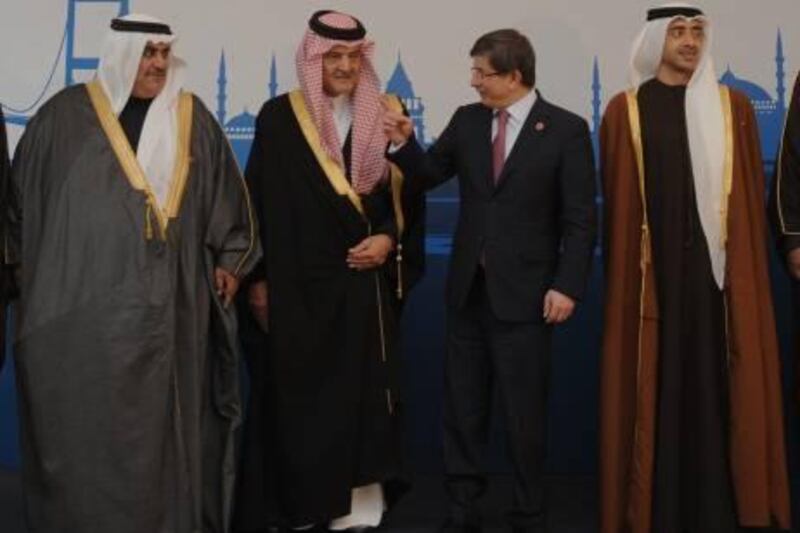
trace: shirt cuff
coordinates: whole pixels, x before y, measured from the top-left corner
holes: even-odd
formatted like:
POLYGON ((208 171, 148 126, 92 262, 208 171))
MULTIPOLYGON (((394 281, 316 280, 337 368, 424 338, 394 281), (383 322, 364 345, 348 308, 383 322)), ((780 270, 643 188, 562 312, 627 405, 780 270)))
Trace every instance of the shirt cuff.
POLYGON ((399 144, 395 144, 394 142, 391 143, 388 149, 388 153, 390 154, 394 154, 395 153, 404 147, 408 142, 407 140, 399 144))

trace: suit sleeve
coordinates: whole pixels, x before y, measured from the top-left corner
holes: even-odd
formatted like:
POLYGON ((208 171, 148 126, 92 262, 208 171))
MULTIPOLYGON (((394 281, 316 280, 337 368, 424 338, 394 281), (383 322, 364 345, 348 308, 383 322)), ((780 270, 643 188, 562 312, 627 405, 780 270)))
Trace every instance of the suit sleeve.
POLYGON ((558 179, 560 210, 561 253, 552 288, 574 299, 580 299, 584 294, 592 259, 596 235, 595 170, 593 149, 587 123, 581 119, 576 131, 567 141, 562 150, 558 172, 558 179))
MULTIPOLYGON (((386 215, 378 223, 374 230, 374 234, 382 234, 387 235, 397 244, 400 237, 396 219, 393 209, 393 203, 391 184, 388 183, 379 193, 383 192, 381 200, 385 203, 383 211, 386 215)), ((409 115, 408 110, 399 98, 398 98, 403 113, 407 118, 409 115)), ((412 134, 406 144, 417 144, 416 137, 412 130, 412 134)), ((392 161, 388 156, 392 153, 391 144, 389 144, 386 154, 388 160, 392 161)))
POLYGON ((413 137, 397 151, 387 154, 388 159, 397 165, 408 179, 408 187, 413 191, 430 190, 447 181, 456 175, 458 170, 457 143, 459 117, 462 109, 458 109, 454 114, 444 131, 427 153, 422 148, 413 137))

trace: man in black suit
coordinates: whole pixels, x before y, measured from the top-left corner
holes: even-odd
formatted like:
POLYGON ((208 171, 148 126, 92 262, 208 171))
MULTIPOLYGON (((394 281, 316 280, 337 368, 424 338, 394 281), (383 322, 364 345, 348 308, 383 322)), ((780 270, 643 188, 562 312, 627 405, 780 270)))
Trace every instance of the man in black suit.
POLYGON ((589 132, 585 120, 547 102, 535 89, 535 54, 527 38, 515 30, 503 29, 479 37, 470 53, 473 62, 471 84, 480 95, 481 102, 460 107, 427 155, 411 137, 412 123, 399 113, 387 113, 383 126, 392 143, 389 156, 403 171, 412 187, 432 188, 457 175, 459 179, 461 208, 455 236, 447 290, 447 341, 444 419, 444 455, 450 511, 444 530, 455 532, 479 532, 480 517, 476 503, 487 485, 480 462, 487 441, 492 390, 497 387, 505 416, 514 474, 514 500, 508 518, 514 532, 541 532, 546 530, 542 474, 546 448, 546 406, 553 326, 568 320, 585 289, 596 232, 594 164, 589 132))

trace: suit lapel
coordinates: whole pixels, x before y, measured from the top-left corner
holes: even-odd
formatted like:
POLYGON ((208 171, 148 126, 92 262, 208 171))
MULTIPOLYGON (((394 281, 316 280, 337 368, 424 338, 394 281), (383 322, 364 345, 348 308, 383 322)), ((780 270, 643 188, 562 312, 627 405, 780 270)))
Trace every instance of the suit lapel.
POLYGON ((479 189, 490 195, 494 189, 492 163, 492 128, 493 112, 490 108, 483 106, 474 130, 477 137, 475 140, 476 153, 478 157, 478 172, 474 175, 479 182, 476 184, 479 189))
POLYGON ((499 191, 512 173, 520 166, 531 159, 530 154, 538 145, 547 133, 549 124, 549 114, 547 110, 548 105, 537 92, 537 98, 535 103, 524 122, 514 145, 505 163, 497 183, 494 189, 495 193, 499 191))

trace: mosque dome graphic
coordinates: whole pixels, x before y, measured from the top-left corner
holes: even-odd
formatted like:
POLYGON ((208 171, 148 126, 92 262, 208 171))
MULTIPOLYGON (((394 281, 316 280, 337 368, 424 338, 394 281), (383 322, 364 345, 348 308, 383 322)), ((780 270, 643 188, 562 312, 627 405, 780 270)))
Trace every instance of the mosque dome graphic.
POLYGON ((230 142, 231 146, 240 165, 243 169, 248 158, 255 133, 255 125, 256 117, 250 113, 245 108, 244 112, 234 117, 225 123, 224 127, 224 131, 230 142))
POLYGON ((785 112, 779 101, 774 99, 765 89, 749 81, 737 77, 729 67, 720 79, 721 83, 741 92, 747 96, 753 107, 758 125, 760 136, 762 156, 767 163, 773 162, 776 156, 775 152, 782 129, 785 112))
POLYGON ((776 94, 774 98, 768 91, 756 84, 737 76, 729 66, 720 78, 720 82, 745 94, 751 102, 757 119, 761 145, 761 153, 764 160, 767 182, 771 179, 773 172, 786 112, 786 92, 784 64, 785 60, 783 49, 781 32, 778 30, 776 41, 775 64, 776 94))

